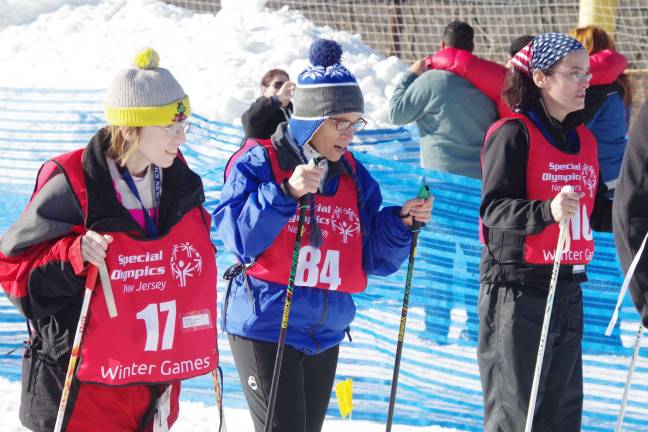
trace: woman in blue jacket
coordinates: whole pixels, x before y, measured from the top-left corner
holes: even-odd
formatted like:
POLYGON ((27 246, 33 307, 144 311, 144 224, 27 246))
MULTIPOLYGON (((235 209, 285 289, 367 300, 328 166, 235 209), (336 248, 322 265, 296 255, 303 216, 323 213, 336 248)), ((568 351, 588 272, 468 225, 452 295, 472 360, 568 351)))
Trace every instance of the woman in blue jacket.
POLYGON ((309 210, 300 253, 272 428, 273 431, 316 432, 321 430, 334 381, 339 346, 355 315, 355 304, 350 294, 364 290, 367 275, 387 275, 396 271, 407 257, 412 238, 411 227, 414 219, 425 224, 431 217, 432 200, 412 199, 397 207, 380 208, 382 200, 379 186, 366 169, 347 149, 356 131, 365 127, 363 97, 355 78, 340 62, 342 50, 338 42, 317 39, 310 48, 310 64, 299 76, 294 101, 294 113, 289 122, 281 125, 270 140, 250 141, 231 160, 226 171, 226 180, 214 218, 218 233, 227 248, 237 256, 242 272, 235 275, 226 300, 224 325, 256 429, 261 432, 264 427, 297 222, 297 202, 304 197, 309 201, 309 210))
MULTIPOLYGON (((613 83, 606 85, 599 85, 591 86, 588 90, 586 101, 585 114, 587 118, 587 126, 597 139, 598 147, 598 157, 602 176, 612 195, 616 186, 627 141, 627 134, 630 118, 630 110, 632 103, 632 91, 628 76, 621 73, 613 83)), ((574 30, 571 35, 583 44, 589 55, 595 54, 613 56, 615 47, 611 38, 603 29, 595 26, 586 26, 574 30)))

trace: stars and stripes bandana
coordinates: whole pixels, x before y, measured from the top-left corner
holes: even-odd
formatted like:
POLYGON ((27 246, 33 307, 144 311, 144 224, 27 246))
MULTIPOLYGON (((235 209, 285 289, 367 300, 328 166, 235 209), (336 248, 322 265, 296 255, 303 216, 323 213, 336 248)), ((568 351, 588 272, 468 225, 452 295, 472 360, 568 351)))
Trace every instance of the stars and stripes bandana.
POLYGON ((516 54, 511 61, 514 66, 528 76, 533 70, 538 69, 544 70, 549 69, 567 55, 573 51, 584 48, 580 42, 571 37, 561 33, 543 33, 536 37, 516 54))

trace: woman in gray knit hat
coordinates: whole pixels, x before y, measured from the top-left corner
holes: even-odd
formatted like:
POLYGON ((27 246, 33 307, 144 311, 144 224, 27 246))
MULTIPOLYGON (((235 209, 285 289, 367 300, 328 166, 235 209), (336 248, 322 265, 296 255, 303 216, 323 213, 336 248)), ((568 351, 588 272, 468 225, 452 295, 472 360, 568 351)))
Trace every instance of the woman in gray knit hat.
POLYGON ((310 47, 310 65, 298 77, 294 101, 294 112, 289 122, 281 124, 270 140, 249 140, 226 166, 226 180, 214 218, 217 230, 226 247, 236 255, 240 264, 225 274, 232 279, 224 307, 226 329, 241 382, 257 432, 264 430, 274 367, 297 227, 297 209, 305 204, 308 212, 296 269, 294 290, 272 425, 267 431, 316 432, 321 430, 330 397, 338 359, 338 348, 356 313, 352 294, 366 289, 367 275, 387 275, 396 271, 408 255, 412 237, 411 227, 414 220, 425 223, 430 220, 432 200, 412 199, 399 206, 382 207, 380 186, 348 149, 355 132, 365 127, 363 95, 355 78, 340 62, 342 51, 340 45, 331 40, 318 40, 310 47))
POLYGON ((135 67, 119 72, 109 85, 104 109, 109 125, 99 130, 86 147, 54 158, 42 165, 29 206, 0 240, 0 281, 8 296, 28 320, 30 335, 23 362, 23 380, 20 421, 33 431, 147 431, 168 430, 178 417, 180 380, 211 372, 217 367, 216 326, 216 274, 215 253, 209 237, 210 220, 202 206, 204 195, 201 180, 178 155, 189 126, 185 119, 190 115, 189 98, 168 70, 158 67, 158 54, 148 48, 136 56, 135 67))

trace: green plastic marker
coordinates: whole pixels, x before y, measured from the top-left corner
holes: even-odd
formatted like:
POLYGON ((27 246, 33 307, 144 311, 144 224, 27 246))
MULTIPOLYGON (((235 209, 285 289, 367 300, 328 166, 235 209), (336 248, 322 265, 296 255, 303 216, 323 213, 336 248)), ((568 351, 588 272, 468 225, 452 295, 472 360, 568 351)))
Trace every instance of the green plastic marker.
POLYGON ((417 197, 419 198, 426 199, 430 197, 430 194, 428 185, 425 177, 423 177, 419 191, 417 197))

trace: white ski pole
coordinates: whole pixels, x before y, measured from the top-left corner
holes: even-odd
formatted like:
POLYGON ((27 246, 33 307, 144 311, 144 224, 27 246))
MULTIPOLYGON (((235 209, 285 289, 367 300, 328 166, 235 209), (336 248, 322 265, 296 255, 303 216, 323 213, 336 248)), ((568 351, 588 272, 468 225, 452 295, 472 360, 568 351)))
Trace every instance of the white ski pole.
MULTIPOLYGON (((558 238, 558 242, 555 253, 552 272, 546 304, 539 344, 531 392, 528 408, 526 421, 525 432, 531 432, 534 416, 538 389, 545 349, 555 293, 562 254, 569 237, 569 227, 568 223, 569 219, 562 219, 560 222, 560 229, 558 238)), ((562 187, 561 191, 572 192, 573 188, 570 185, 562 187)))
POLYGON ((631 387, 634 371, 640 348, 644 328, 642 323, 640 322, 638 331, 635 340, 632 359, 629 368, 622 401, 615 429, 615 432, 620 432, 622 427, 623 421, 631 387))
POLYGON ((86 323, 87 315, 90 303, 96 284, 98 269, 95 265, 90 265, 86 277, 84 298, 76 331, 63 389, 54 429, 55 432, 60 432, 61 430, 66 409, 71 385, 79 355, 80 347, 86 323))

